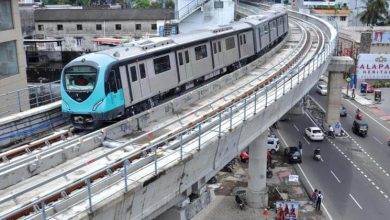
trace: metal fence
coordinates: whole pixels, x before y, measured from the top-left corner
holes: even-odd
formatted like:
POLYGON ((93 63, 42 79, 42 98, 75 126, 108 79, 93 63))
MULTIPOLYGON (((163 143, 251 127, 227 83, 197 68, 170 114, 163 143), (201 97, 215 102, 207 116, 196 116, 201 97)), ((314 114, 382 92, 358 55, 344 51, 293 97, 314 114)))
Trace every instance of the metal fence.
POLYGON ((49 83, 35 86, 31 86, 31 85, 24 89, 19 90, 10 92, 4 94, 0 94, 0 101, 3 105, 0 105, 0 117, 5 117, 20 112, 48 104, 57 101, 61 99, 60 94, 60 81, 57 81, 49 83))

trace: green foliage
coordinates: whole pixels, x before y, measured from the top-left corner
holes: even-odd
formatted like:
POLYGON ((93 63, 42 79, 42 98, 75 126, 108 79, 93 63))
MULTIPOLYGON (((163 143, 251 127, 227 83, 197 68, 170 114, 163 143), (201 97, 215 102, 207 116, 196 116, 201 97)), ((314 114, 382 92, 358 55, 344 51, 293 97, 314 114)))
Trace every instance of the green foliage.
POLYGON ((148 0, 136 0, 135 7, 133 8, 150 8, 151 5, 150 4, 148 0))
POLYGON ((174 9, 175 5, 174 1, 172 0, 167 0, 166 3, 166 8, 174 9))
POLYGON ((385 87, 388 87, 386 88, 390 87, 390 82, 385 82, 385 87))
POLYGON ((378 80, 376 80, 374 81, 372 86, 375 88, 380 88, 382 86, 380 81, 378 80))
POLYGON ((388 6, 388 4, 386 0, 368 0, 365 7, 364 11, 360 12, 357 16, 363 24, 370 25, 382 25, 386 22, 386 18, 388 6))

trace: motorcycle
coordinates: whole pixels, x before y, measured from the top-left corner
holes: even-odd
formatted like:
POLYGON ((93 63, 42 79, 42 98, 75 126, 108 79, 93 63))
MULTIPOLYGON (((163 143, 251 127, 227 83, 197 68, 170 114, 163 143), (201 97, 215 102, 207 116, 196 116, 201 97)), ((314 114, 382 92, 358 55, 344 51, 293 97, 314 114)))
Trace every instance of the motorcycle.
POLYGON ((328 137, 332 139, 336 138, 335 137, 335 133, 332 131, 328 131, 327 134, 328 137))
POLYGON ((318 148, 317 148, 314 150, 313 159, 319 161, 322 159, 320 152, 320 149, 318 148))
POLYGON ((235 198, 235 200, 240 209, 243 210, 245 206, 246 202, 244 197, 243 199, 240 195, 236 195, 235 198))
POLYGON ((362 120, 363 116, 363 115, 360 111, 356 113, 355 118, 355 119, 360 120, 362 120))
POLYGON ((270 167, 268 167, 266 173, 266 177, 268 178, 272 178, 273 177, 273 173, 270 167))

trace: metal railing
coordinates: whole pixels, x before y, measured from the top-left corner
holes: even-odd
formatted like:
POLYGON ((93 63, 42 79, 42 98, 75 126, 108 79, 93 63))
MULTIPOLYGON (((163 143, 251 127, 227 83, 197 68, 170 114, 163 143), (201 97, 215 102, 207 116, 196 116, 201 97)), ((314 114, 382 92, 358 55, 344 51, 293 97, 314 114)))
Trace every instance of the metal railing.
POLYGON ((59 80, 54 82, 48 83, 42 85, 34 86, 28 86, 28 88, 23 89, 10 92, 4 94, 0 94, 0 101, 3 103, 0 106, 0 118, 3 117, 9 116, 16 113, 48 104, 57 101, 61 99, 60 94, 60 84, 59 80))
POLYGON ((190 15, 193 11, 208 1, 209 0, 194 0, 190 2, 176 11, 175 14, 175 19, 179 20, 179 21, 183 20, 186 16, 190 15))
MULTIPOLYGON (((305 63, 297 66, 289 70, 280 77, 264 87, 229 106, 217 113, 173 136, 167 137, 151 143, 147 146, 104 168, 98 169, 87 176, 73 182, 72 184, 85 184, 87 187, 79 190, 74 195, 85 193, 88 195, 88 200, 79 202, 78 204, 84 206, 79 212, 87 210, 92 212, 95 205, 118 192, 123 190, 127 192, 129 184, 140 178, 156 175, 160 169, 171 164, 184 159, 192 150, 200 150, 206 144, 214 139, 230 132, 234 127, 251 118, 256 113, 260 112, 279 99, 286 93, 306 78, 318 68, 329 60, 337 43, 337 32, 329 25, 311 16, 307 16, 330 30, 325 30, 329 37, 329 41, 319 53, 305 63), (112 180, 108 186, 116 186, 116 190, 111 190, 109 194, 103 196, 98 194, 109 187, 99 187, 99 183, 106 181, 106 178, 92 180, 91 178, 102 172, 108 172, 109 168, 118 165, 124 165, 123 168, 109 174, 112 180), (164 149, 175 149, 171 153, 159 158, 158 153, 159 149, 155 146, 164 146, 164 149), (142 154, 147 155, 141 160, 130 162, 130 159, 142 154), (140 166, 138 162, 149 165, 140 166)), ((29 205, 33 204, 37 212, 45 219, 50 208, 56 205, 56 202, 47 207, 45 200, 55 195, 64 191, 69 186, 64 186, 31 202, 29 205)), ((26 205, 15 209, 10 213, 0 216, 0 218, 5 218, 27 208, 26 205)), ((134 140, 122 144, 122 147, 132 145, 134 140)), ((64 214, 60 212, 56 215, 64 214)))

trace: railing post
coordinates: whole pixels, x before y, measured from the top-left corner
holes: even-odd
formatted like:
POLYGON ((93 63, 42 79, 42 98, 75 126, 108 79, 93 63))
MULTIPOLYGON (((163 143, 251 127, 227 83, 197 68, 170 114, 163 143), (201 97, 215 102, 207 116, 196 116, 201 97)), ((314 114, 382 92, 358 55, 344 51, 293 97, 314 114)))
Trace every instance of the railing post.
POLYGON ((50 93, 49 91, 50 97, 50 102, 49 103, 53 102, 53 98, 52 89, 52 83, 50 83, 49 85, 49 89, 50 93))
POLYGON ((284 77, 283 80, 283 95, 285 95, 285 87, 286 81, 286 77, 284 77))
POLYGON ((265 91, 266 95, 265 93, 265 109, 267 107, 268 103, 268 86, 266 86, 265 91))
POLYGON ((298 71, 297 70, 298 79, 297 84, 301 83, 300 82, 300 75, 298 71))
POLYGON ((218 135, 219 139, 221 136, 221 127, 222 121, 221 112, 219 112, 219 131, 218 135))
POLYGON ((20 91, 17 91, 17 95, 19 108, 19 112, 22 112, 21 102, 20 97, 20 91))
POLYGON ((293 85, 293 77, 290 73, 290 91, 292 89, 293 85))
POLYGON ((93 211, 92 206, 92 202, 91 187, 91 182, 89 178, 85 180, 85 181, 87 185, 88 196, 89 204, 89 212, 92 213, 93 211))
POLYGON ((128 160, 125 160, 124 165, 124 176, 125 188, 125 192, 128 192, 128 187, 127 176, 127 172, 128 160))
POLYGON ((35 93, 36 107, 38 107, 39 106, 38 101, 38 87, 35 87, 35 93))
POLYGON ((201 145, 201 125, 199 122, 198 129, 198 149, 196 150, 200 151, 201 145))
POLYGON ((230 106, 229 111, 229 116, 230 114, 229 121, 230 121, 229 124, 230 122, 229 131, 232 131, 232 106, 230 106))
POLYGON ((157 175, 157 146, 155 146, 154 149, 154 163, 155 171, 155 175, 157 175))
POLYGON ((48 219, 45 217, 47 217, 46 215, 45 204, 44 199, 42 202, 41 200, 41 211, 42 219, 44 220, 48 219))
POLYGON ((245 97, 244 102, 244 117, 243 121, 246 121, 246 116, 247 104, 247 100, 245 97))
POLYGON ((180 160, 183 160, 183 132, 180 136, 180 160))
POLYGON ((256 114, 257 108, 257 91, 255 91, 254 98, 254 116, 256 114))

